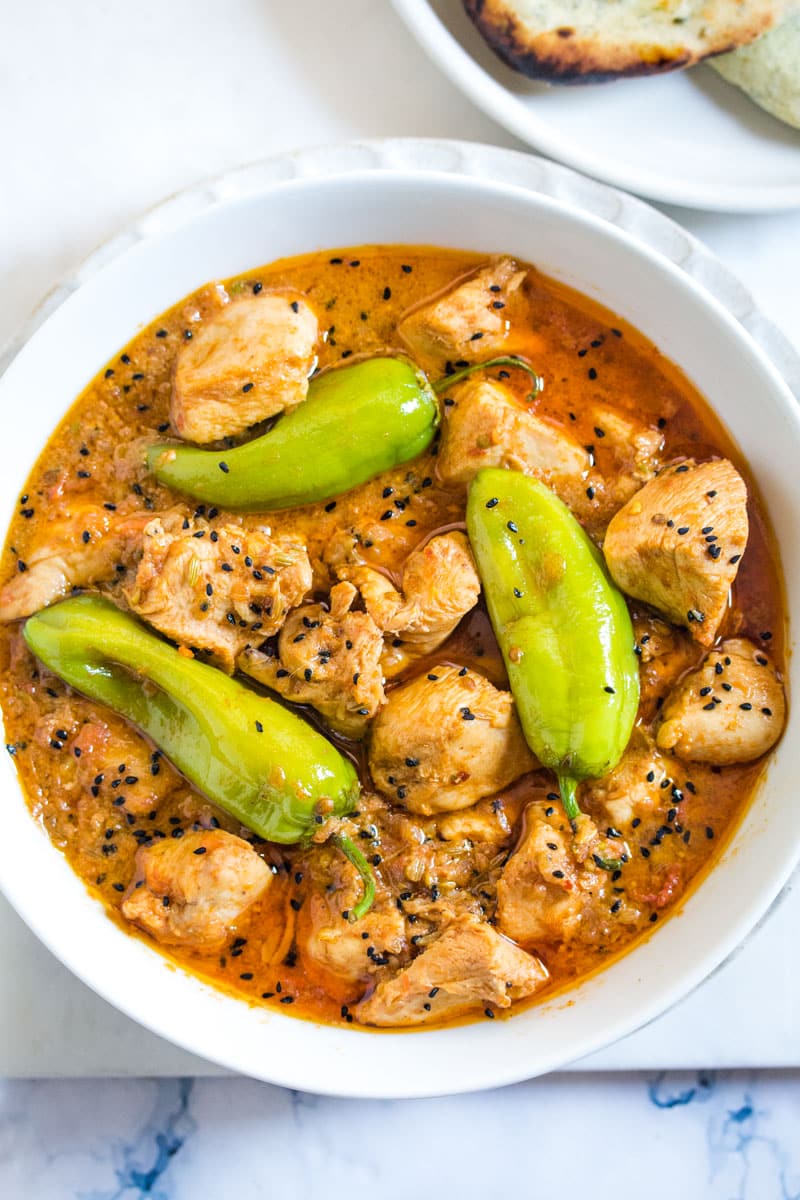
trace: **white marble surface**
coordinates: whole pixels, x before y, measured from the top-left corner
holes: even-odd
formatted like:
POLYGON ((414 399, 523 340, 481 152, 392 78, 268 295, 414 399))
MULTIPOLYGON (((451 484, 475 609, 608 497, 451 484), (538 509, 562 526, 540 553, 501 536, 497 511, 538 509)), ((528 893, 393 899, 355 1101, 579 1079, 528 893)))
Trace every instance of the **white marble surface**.
MULTIPOLYGON (((710 1197, 731 1200, 800 1197, 800 1077, 796 1072, 709 1075, 578 1075, 554 1077, 498 1092, 452 1099, 386 1104, 320 1100, 240 1080, 11 1081, 0 1085, 0 1196, 15 1200, 175 1198, 281 1195, 336 1198, 364 1185, 387 1198, 456 1193, 467 1198, 507 1185, 529 1197, 576 1194, 588 1184, 596 1197, 710 1197), (479 1142, 464 1139, 464 1129, 486 1132, 479 1142)), ((140 0, 133 6, 105 0, 31 0, 23 5, 4 4, 0 50, 0 111, 4 112, 0 177, 0 342, 56 278, 127 220, 173 191, 233 165, 293 146, 395 134, 459 137, 508 145, 516 144, 441 79, 382 0, 226 0, 140 0)), ((800 214, 740 218, 675 210, 671 213, 706 241, 751 288, 767 312, 800 344, 800 214)))

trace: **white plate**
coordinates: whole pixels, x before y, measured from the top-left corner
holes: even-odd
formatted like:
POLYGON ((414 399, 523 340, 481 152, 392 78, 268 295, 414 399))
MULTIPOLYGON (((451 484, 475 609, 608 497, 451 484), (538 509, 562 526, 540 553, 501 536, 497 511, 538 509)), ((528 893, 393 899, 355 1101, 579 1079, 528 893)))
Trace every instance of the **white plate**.
MULTIPOLYGON (((199 213, 223 199, 246 196, 282 179, 345 175, 363 169, 430 170, 504 182, 557 198, 590 212, 630 232, 702 284, 749 331, 800 398, 800 355, 764 315, 744 287, 701 242, 644 202, 532 154, 463 142, 412 138, 357 142, 282 153, 195 185, 142 216, 63 280, 0 357, 0 372, 45 318, 103 267, 134 244, 162 234, 193 213, 199 213)), ((747 947, 692 996, 656 1022, 577 1065, 579 1069, 602 1070, 800 1065, 800 1036, 793 1004, 798 975, 794 959, 783 954, 783 946, 800 917, 800 893, 795 885, 793 897, 748 943, 747 947)), ((0 974, 0 1076, 68 1076, 207 1074, 221 1069, 159 1040, 93 995, 45 952, 6 904, 0 902, 0 961, 14 961, 14 973, 0 974)))
POLYGON ((448 77, 485 112, 530 145, 597 178, 661 201, 707 209, 742 212, 780 210, 800 206, 800 132, 776 120, 706 66, 658 77, 595 85, 549 87, 507 67, 490 49, 463 10, 462 0, 392 0, 394 7, 427 52, 448 77))
MULTIPOLYGON (((184 195, 101 252, 85 269, 66 300, 37 329, 0 380, 0 519, 10 517, 31 463, 70 400, 137 327, 207 279, 235 274, 272 258, 320 247, 395 240, 516 253, 635 322, 705 392, 743 446, 777 528, 794 529, 800 519, 795 469, 800 448, 800 420, 793 396, 768 360, 729 312, 689 275, 621 229, 561 201, 509 185, 437 172, 373 170, 326 178, 305 175, 301 155, 290 180, 279 184, 269 169, 251 176, 252 188, 238 189, 235 180, 184 195)), ((158 1034, 234 1070, 305 1090, 356 1096, 422 1096, 499 1085, 559 1067, 653 1018, 696 985, 738 945, 770 905, 797 860, 800 842, 793 741, 800 736, 800 712, 792 711, 785 740, 773 758, 769 775, 719 864, 678 916, 608 970, 512 1019, 416 1033, 374 1035, 298 1021, 280 1012, 248 1007, 169 964, 143 941, 126 937, 106 916, 27 812, 9 757, 0 764, 3 834, 0 840, 0 886, 20 915, 71 970, 110 1002, 158 1034)), ((800 616, 800 545, 788 536, 782 541, 790 611, 800 616)), ((693 257, 692 242, 676 229, 672 248, 679 259, 693 257)), ((613 193, 582 180, 612 211, 621 208, 613 193)), ((647 207, 628 201, 630 222, 646 221, 647 207)), ((382 164, 403 156, 403 144, 387 143, 382 164)), ((356 145, 351 155, 374 160, 375 152, 356 145)), ((797 656, 791 660, 792 683, 800 688, 797 656)))

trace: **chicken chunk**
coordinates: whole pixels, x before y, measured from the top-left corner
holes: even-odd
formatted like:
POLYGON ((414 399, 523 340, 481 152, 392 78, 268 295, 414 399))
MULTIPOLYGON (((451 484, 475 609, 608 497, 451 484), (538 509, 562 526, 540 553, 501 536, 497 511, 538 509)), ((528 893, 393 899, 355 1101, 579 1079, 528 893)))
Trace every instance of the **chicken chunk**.
POLYGON ((612 406, 597 403, 591 407, 589 414, 595 430, 594 450, 603 475, 602 482, 596 485, 596 490, 605 494, 607 501, 615 510, 625 503, 648 481, 654 478, 660 464, 660 453, 663 447, 663 434, 656 428, 648 426, 632 415, 612 406))
POLYGON ((212 528, 185 521, 177 528, 155 517, 144 530, 143 554, 133 583, 124 591, 130 607, 166 636, 182 644, 209 652, 223 669, 232 673, 236 657, 248 643, 273 635, 281 627, 289 609, 299 604, 311 586, 312 574, 306 548, 291 537, 272 537, 265 532, 227 524, 212 528))
POLYGON ((468 915, 454 922, 409 965, 392 978, 381 980, 374 993, 357 1007, 354 1014, 361 1023, 379 1026, 396 1027, 421 1024, 457 1016, 478 1007, 508 1008, 513 1001, 532 995, 547 982, 548 972, 541 961, 520 949, 487 924, 468 915))
POLYGON ((525 274, 511 259, 503 258, 489 264, 467 278, 458 281, 442 295, 417 307, 402 317, 398 326, 399 335, 415 356, 435 361, 474 359, 477 353, 483 359, 503 350, 508 336, 509 324, 506 307, 523 282, 525 274))
POLYGON ((318 327, 317 316, 300 293, 274 291, 231 301, 193 329, 191 339, 181 342, 176 363, 171 402, 171 418, 176 431, 182 438, 202 444, 245 431, 249 426, 296 406, 306 398, 309 376, 314 366, 318 327))
POLYGON ((671 806, 673 802, 670 790, 663 785, 670 775, 668 764, 648 734, 640 728, 636 728, 620 761, 615 768, 602 778, 588 785, 588 797, 593 806, 601 805, 614 827, 624 830, 630 826, 632 820, 645 818, 666 805, 671 806))
POLYGON ((736 638, 725 641, 709 654, 700 668, 686 676, 670 695, 664 706, 656 737, 658 747, 693 761, 722 765, 752 761, 767 753, 781 736, 785 719, 785 698, 783 685, 775 668, 766 654, 749 640, 736 638))
POLYGON ((122 912, 125 917, 164 944, 209 949, 224 942, 231 926, 262 893, 272 878, 269 868, 248 842, 222 830, 212 829, 188 834, 179 840, 165 838, 137 851, 137 876, 132 882, 122 903, 122 912))
POLYGON ((379 887, 374 905, 362 920, 350 922, 345 915, 353 908, 362 894, 363 886, 354 868, 338 851, 326 846, 315 850, 305 872, 307 889, 298 914, 296 940, 307 972, 314 981, 341 1002, 349 1002, 362 996, 368 982, 389 965, 397 966, 407 955, 409 947, 404 916, 392 898, 379 887))
POLYGON ((127 562, 139 546, 143 529, 152 518, 148 513, 119 517, 101 505, 77 503, 61 518, 43 527, 41 540, 30 551, 14 576, 0 591, 0 621, 10 621, 25 617, 61 599, 73 590, 114 577, 116 567, 127 562))
POLYGON ((728 460, 719 459, 700 464, 692 460, 670 467, 640 490, 612 519, 605 538, 604 553, 611 574, 622 591, 653 606, 674 623, 687 626, 697 642, 707 647, 713 644, 728 603, 727 599, 748 539, 747 490, 743 479, 728 460))
POLYGON ((640 714, 645 721, 652 720, 670 689, 684 672, 696 664, 702 651, 687 634, 648 612, 634 612, 633 617, 636 654, 639 660, 640 690, 640 714))
MULTIPOLYGON (((593 940, 599 930, 602 936, 607 932, 609 873, 595 865, 590 856, 576 854, 571 829, 559 805, 534 802, 526 809, 524 837, 504 868, 497 886, 497 907, 498 927, 507 936, 524 945, 580 940, 586 942, 593 940)), ((582 850, 586 850, 597 835, 592 826, 589 840, 583 839, 582 850)))
POLYGON ((72 743, 72 753, 78 758, 76 777, 83 788, 94 796, 108 798, 128 812, 142 814, 151 811, 180 784, 180 777, 156 749, 122 720, 109 712, 85 722, 80 728, 72 743))
POLYGON ((410 554, 403 569, 401 594, 382 573, 368 566, 346 567, 343 572, 359 589, 368 613, 380 629, 401 639, 405 648, 417 656, 432 653, 449 637, 459 622, 476 605, 480 592, 480 582, 466 536, 459 531, 434 536, 420 548, 410 554))
POLYGON ((544 481, 571 507, 577 507, 585 496, 584 480, 591 466, 590 454, 568 432, 523 407, 506 387, 493 381, 479 378, 469 380, 455 388, 452 395, 455 404, 447 410, 437 471, 446 485, 467 485, 477 472, 483 467, 502 467, 521 471, 544 481))
POLYGON ((333 729, 351 738, 360 738, 384 700, 381 660, 384 638, 369 613, 350 610, 357 593, 351 583, 343 582, 331 588, 329 609, 320 604, 303 604, 290 614, 280 633, 277 659, 250 647, 238 659, 240 669, 293 702, 310 704, 325 717, 333 729))
POLYGON ((494 794, 536 766, 522 733, 510 692, 497 690, 486 678, 464 667, 442 665, 394 689, 373 724, 369 756, 370 772, 377 787, 413 812, 427 815, 469 807, 485 796, 494 794))

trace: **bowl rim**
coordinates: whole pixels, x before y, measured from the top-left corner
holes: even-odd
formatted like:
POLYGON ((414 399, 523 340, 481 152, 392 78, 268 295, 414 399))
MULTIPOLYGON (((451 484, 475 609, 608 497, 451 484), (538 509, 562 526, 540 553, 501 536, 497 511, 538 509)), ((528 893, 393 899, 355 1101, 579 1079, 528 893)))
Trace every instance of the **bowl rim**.
MULTIPOLYGON (((752 338, 716 298, 669 260, 625 231, 619 229, 569 203, 526 190, 518 185, 492 182, 438 171, 373 169, 337 176, 279 181, 246 196, 215 203, 202 214, 193 214, 180 228, 211 223, 219 210, 259 203, 274 193, 292 193, 308 189, 368 186, 377 180, 399 189, 423 186, 481 192, 488 201, 503 196, 581 223, 601 236, 626 248, 647 262, 649 268, 668 274, 715 315, 770 382, 775 395, 779 396, 796 441, 800 446, 800 415, 793 395, 773 365, 752 338)), ((437 1085, 386 1090, 384 1085, 371 1090, 361 1085, 352 1091, 338 1082, 325 1086, 314 1072, 311 1077, 253 1071, 246 1065, 219 1054, 202 1039, 142 1017, 135 1004, 120 997, 111 981, 103 978, 103 972, 86 969, 79 956, 52 937, 35 906, 6 886, 5 858, 0 847, 0 885, 15 909, 39 939, 75 974, 110 1003, 156 1033, 208 1059, 286 1086, 301 1087, 322 1094, 383 1098, 440 1095, 502 1085, 531 1077, 532 1069, 521 1059, 507 1064, 505 1071, 497 1068, 452 1087, 437 1085)), ((800 855, 800 841, 784 861, 784 867, 768 888, 762 889, 755 907, 715 943, 715 951, 704 955, 703 963, 683 973, 671 987, 659 990, 657 999, 641 1002, 631 1013, 592 1036, 586 1036, 567 1059, 561 1055, 534 1068, 536 1074, 581 1057, 649 1022, 687 993, 723 961, 768 909, 800 855)), ((39 333, 37 329, 0 382, 0 394, 19 357, 32 346, 35 354, 39 333)), ((173 237, 174 229, 157 235, 153 240, 159 246, 173 237)), ((111 266, 136 253, 135 246, 115 259, 111 266)), ((57 852, 44 831, 40 832, 51 852, 57 852)), ((165 962, 160 952, 148 948, 146 952, 165 962)), ((452 1027, 456 1030, 477 1029, 478 1025, 452 1027)), ((223 994, 200 981, 217 996, 223 994)), ((383 1033, 382 1040, 400 1035, 383 1033)), ((281 1017, 298 1025, 297 1018, 281 1017)), ((435 1031, 422 1030, 428 1039, 435 1031)), ((243 1006, 240 1000, 230 999, 230 1003, 243 1006)), ((87 899, 100 907, 87 891, 87 899)), ((331 1029, 304 1022, 309 1027, 331 1029)), ((73 874, 60 854, 65 869, 73 874)), ((79 877, 73 879, 83 888, 79 877)), ((197 976, 187 976, 197 983, 197 976)))

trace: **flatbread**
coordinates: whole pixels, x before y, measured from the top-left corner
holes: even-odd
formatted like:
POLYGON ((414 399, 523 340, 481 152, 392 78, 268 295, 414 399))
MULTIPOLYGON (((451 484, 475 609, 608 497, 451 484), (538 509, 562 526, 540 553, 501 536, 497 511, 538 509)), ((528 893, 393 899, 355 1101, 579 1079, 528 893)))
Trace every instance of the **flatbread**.
POLYGON ((756 41, 751 45, 720 57, 711 64, 725 79, 741 88, 760 106, 784 122, 800 128, 800 10, 779 26, 756 41))
POLYGON ((593 83, 620 77, 655 74, 690 66, 709 56, 737 49, 769 30, 796 6, 796 0, 464 0, 465 9, 489 44, 504 61, 530 77, 561 83, 593 83))

